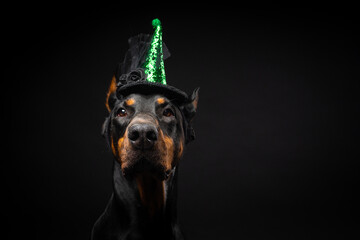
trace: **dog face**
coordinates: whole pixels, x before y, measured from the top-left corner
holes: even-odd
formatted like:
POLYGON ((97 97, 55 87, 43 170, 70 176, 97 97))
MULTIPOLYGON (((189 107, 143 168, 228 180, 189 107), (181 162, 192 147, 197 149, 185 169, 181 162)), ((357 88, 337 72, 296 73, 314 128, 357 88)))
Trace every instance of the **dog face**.
POLYGON ((131 177, 133 174, 144 171, 148 171, 153 173, 161 179, 166 179, 182 155, 184 146, 184 135, 182 115, 178 107, 173 104, 166 98, 160 95, 152 95, 148 96, 136 94, 131 94, 117 104, 111 114, 111 134, 110 138, 112 151, 117 160, 120 162, 123 173, 126 177, 131 177))
POLYGON ((195 90, 189 102, 179 105, 162 95, 156 94, 151 95, 133 94, 127 96, 121 99, 117 99, 115 93, 115 88, 110 86, 109 92, 107 96, 107 107, 110 112, 110 116, 105 122, 103 128, 103 133, 108 140, 116 160, 120 163, 123 174, 128 180, 138 174, 151 174, 160 180, 166 180, 179 161, 183 154, 185 144, 193 138, 192 133, 191 123, 196 111, 198 99, 198 89, 195 90))

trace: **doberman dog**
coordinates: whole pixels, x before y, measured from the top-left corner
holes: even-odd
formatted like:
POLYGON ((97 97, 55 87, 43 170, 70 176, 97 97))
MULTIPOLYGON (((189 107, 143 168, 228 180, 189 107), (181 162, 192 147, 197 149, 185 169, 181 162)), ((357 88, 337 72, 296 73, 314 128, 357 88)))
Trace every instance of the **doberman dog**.
POLYGON ((183 239, 177 220, 177 186, 178 164, 183 154, 186 143, 190 141, 187 132, 196 112, 198 100, 198 89, 195 89, 187 102, 180 105, 163 95, 159 94, 141 94, 133 93, 121 99, 114 99, 116 89, 114 77, 108 93, 106 105, 110 113, 103 126, 103 135, 107 139, 114 156, 113 179, 113 194, 104 212, 96 222, 92 231, 91 240, 130 239, 183 239))

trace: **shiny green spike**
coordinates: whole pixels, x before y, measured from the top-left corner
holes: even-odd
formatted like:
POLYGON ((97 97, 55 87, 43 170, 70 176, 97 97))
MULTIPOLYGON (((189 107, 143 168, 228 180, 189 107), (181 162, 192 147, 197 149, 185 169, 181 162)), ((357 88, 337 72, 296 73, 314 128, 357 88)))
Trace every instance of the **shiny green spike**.
POLYGON ((147 57, 143 66, 147 75, 147 81, 160 83, 166 85, 166 80, 164 64, 163 58, 162 41, 162 30, 161 23, 159 19, 155 19, 151 22, 155 30, 154 31, 147 57))

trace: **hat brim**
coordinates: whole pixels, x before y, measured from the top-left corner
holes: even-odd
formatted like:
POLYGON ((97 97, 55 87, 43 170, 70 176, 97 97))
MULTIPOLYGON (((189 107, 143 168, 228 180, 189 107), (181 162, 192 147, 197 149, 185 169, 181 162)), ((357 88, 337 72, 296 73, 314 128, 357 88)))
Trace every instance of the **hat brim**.
POLYGON ((138 81, 136 82, 128 83, 122 86, 118 87, 117 92, 118 97, 122 96, 124 97, 131 94, 135 93, 147 95, 154 94, 159 94, 163 95, 169 99, 169 100, 178 103, 176 104, 181 104, 187 102, 188 100, 188 95, 184 92, 172 86, 153 82, 143 81, 138 81))

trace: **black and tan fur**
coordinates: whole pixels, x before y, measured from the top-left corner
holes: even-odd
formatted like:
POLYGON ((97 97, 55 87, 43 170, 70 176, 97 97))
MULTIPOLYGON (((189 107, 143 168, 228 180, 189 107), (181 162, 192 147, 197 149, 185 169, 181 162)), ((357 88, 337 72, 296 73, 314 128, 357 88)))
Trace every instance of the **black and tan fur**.
POLYGON ((94 225, 92 233, 92 240, 125 239, 184 239, 178 227, 176 203, 177 197, 177 184, 178 164, 183 154, 185 145, 194 138, 191 126, 197 107, 198 97, 198 88, 194 91, 188 102, 180 104, 160 94, 143 95, 134 93, 123 97, 116 97, 116 85, 114 76, 107 95, 106 106, 109 111, 109 115, 103 126, 103 134, 107 140, 114 156, 113 183, 113 193, 105 211, 94 225))

